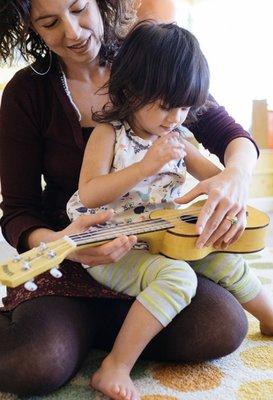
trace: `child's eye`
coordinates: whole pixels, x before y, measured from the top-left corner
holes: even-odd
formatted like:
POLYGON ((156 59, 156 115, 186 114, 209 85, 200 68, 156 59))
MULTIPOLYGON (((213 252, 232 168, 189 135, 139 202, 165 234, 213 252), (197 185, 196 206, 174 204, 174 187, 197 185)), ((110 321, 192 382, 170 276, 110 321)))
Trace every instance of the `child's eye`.
POLYGON ((160 105, 160 109, 164 111, 169 111, 169 108, 163 105, 160 105))

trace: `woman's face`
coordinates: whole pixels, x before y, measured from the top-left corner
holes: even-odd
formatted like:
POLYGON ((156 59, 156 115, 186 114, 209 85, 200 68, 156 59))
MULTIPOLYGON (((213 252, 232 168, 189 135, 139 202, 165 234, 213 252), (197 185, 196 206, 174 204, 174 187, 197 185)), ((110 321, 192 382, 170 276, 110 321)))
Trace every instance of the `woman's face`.
POLYGON ((96 0, 31 0, 31 21, 32 27, 52 51, 62 58, 67 65, 72 62, 81 63, 88 63, 94 60, 97 56, 100 50, 102 37, 104 32, 102 18, 96 0))

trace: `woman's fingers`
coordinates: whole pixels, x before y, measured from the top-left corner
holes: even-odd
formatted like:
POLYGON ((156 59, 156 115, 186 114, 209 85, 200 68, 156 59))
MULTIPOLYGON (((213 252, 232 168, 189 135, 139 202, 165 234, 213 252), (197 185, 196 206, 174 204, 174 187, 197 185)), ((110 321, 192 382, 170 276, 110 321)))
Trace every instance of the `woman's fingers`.
POLYGON ((74 252, 70 259, 87 265, 92 266, 118 261, 122 257, 130 250, 137 240, 136 236, 120 236, 114 240, 100 246, 90 248, 74 252))
POLYGON ((224 237, 222 242, 224 247, 225 248, 239 239, 243 233, 247 224, 247 220, 246 211, 245 209, 242 209, 237 215, 238 222, 236 224, 232 225, 231 226, 231 227, 224 237))
POLYGON ((230 208, 230 202, 224 199, 218 204, 217 197, 213 205, 215 207, 209 215, 205 215, 204 218, 205 223, 205 227, 203 231, 199 237, 197 241, 197 246, 203 247, 203 245, 208 246, 212 245, 220 238, 230 229, 231 225, 230 219, 231 218, 227 219, 227 214, 231 217, 236 216, 239 210, 234 207, 230 208))
MULTIPOLYGON (((137 239, 135 236, 132 236, 128 237, 122 237, 122 241, 121 241, 119 246, 115 246, 115 248, 113 247, 112 251, 108 254, 109 260, 108 262, 115 262, 122 258, 132 247, 137 241, 137 239)), ((113 245, 113 242, 110 243, 113 245)))
POLYGON ((213 191, 211 191, 210 195, 203 206, 199 214, 196 224, 196 232, 200 235, 197 241, 197 247, 201 248, 205 244, 206 244, 211 235, 217 230, 226 212, 227 212, 228 206, 225 201, 219 205, 220 192, 216 190, 213 191))
POLYGON ((175 203, 180 204, 186 204, 197 198, 199 196, 203 194, 207 194, 207 193, 202 184, 203 183, 198 183, 197 185, 184 195, 176 199, 175 198, 175 203))
POLYGON ((237 213, 237 209, 232 209, 227 212, 224 218, 217 228, 210 237, 205 244, 207 246, 213 245, 216 248, 220 248, 224 250, 228 247, 227 246, 236 241, 242 234, 245 228, 246 224, 246 219, 244 209, 237 213), (232 218, 235 218, 236 216, 237 222, 232 225, 232 218))

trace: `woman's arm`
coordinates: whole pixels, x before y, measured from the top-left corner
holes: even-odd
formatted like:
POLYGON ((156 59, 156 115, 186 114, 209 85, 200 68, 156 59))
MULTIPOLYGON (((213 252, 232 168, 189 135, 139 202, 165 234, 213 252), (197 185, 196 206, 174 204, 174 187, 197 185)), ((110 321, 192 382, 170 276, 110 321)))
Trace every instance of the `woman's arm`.
POLYGON ((202 194, 207 194, 208 198, 199 216, 196 226, 197 232, 200 235, 196 245, 200 247, 213 244, 217 247, 222 246, 224 249, 229 244, 237 240, 243 232, 246 224, 246 206, 249 186, 252 172, 256 163, 259 152, 255 143, 248 133, 228 115, 224 108, 219 106, 216 103, 203 114, 197 122, 190 127, 196 138, 200 142, 213 153, 217 155, 226 166, 222 172, 214 177, 201 182, 184 196, 179 199, 179 203, 187 203, 202 194), (229 219, 236 216, 238 219, 237 225, 231 225, 229 219))
POLYGON ((180 158, 184 156, 183 145, 177 141, 170 140, 177 136, 177 133, 172 133, 156 140, 141 161, 133 164, 121 170, 110 173, 113 157, 115 138, 115 132, 113 127, 109 124, 99 124, 94 130, 87 144, 81 171, 79 185, 79 196, 84 206, 91 208, 98 207, 112 202, 126 193, 144 179, 156 173, 168 162, 172 159, 180 158))
MULTIPOLYGON (((33 95, 35 90, 32 86, 32 81, 19 72, 7 86, 3 94, 0 113, 0 157, 1 185, 3 200, 1 205, 3 212, 3 216, 1 220, 1 226, 4 236, 12 246, 16 247, 20 253, 42 242, 47 242, 55 240, 67 234, 80 233, 87 229, 93 224, 100 223, 111 217, 111 212, 93 216, 84 216, 71 224, 62 231, 54 232, 43 216, 42 192, 41 181, 42 167, 44 152, 39 124, 38 111, 36 107, 38 102, 31 99, 30 91, 33 95)), ((136 241, 135 237, 122 237, 101 246, 76 252, 72 256, 74 261, 83 262, 91 266, 115 261, 123 256, 136 241)))
POLYGON ((243 129, 241 125, 235 122, 235 121, 227 112, 224 107, 218 105, 216 101, 210 96, 211 103, 207 110, 200 115, 195 123, 193 123, 188 127, 198 141, 213 154, 217 155, 221 162, 225 165, 225 152, 230 142, 237 138, 245 138, 246 140, 244 143, 250 142, 256 150, 256 160, 259 153, 258 147, 249 133, 243 129))
POLYGON ((31 81, 26 75, 24 71, 19 71, 6 87, 3 94, 0 113, 0 157, 1 187, 3 199, 1 206, 3 213, 1 224, 3 234, 6 240, 20 251, 24 251, 24 234, 31 229, 44 228, 48 230, 50 226, 44 218, 42 214, 42 192, 41 181, 43 157, 42 142, 41 135, 38 128, 39 122, 38 102, 34 102, 32 96, 35 90, 31 81))
MULTIPOLYGON (((132 247, 137 242, 137 238, 133 235, 128 237, 123 235, 114 240, 100 246, 79 250, 69 254, 67 258, 73 261, 88 265, 93 266, 115 262, 124 256, 132 247)), ((57 232, 43 228, 39 228, 32 231, 26 238, 28 246, 31 248, 39 245, 41 241, 46 243, 52 241, 57 240, 67 235, 83 233, 93 225, 98 224, 102 224, 111 218, 113 213, 110 209, 109 211, 98 213, 95 215, 84 215, 78 218, 64 229, 57 232)))

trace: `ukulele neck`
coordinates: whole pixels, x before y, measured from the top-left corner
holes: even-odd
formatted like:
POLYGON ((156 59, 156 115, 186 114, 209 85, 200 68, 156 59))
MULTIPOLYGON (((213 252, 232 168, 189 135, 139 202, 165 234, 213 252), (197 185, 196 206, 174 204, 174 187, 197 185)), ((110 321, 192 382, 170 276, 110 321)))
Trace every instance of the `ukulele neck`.
POLYGON ((124 235, 128 236, 132 235, 136 235, 144 233, 149 233, 156 232, 169 229, 175 227, 174 221, 170 222, 161 218, 126 224, 121 224, 111 227, 107 226, 93 231, 85 232, 81 234, 72 235, 65 237, 69 242, 75 246, 80 247, 89 244, 102 242, 109 241, 119 236, 124 235))

